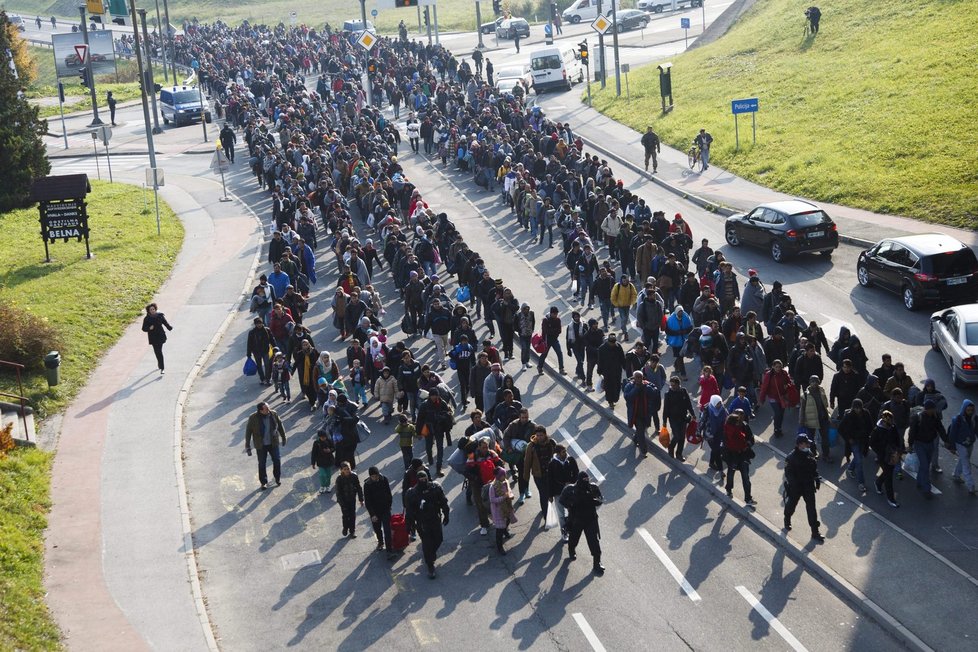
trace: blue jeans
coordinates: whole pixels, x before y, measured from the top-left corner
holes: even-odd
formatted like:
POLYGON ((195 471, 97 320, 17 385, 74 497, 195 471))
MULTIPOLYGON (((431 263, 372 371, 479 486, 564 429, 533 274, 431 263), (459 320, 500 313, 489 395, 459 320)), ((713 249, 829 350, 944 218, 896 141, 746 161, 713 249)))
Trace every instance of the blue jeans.
POLYGON ((427 276, 431 276, 436 274, 436 264, 432 261, 422 261, 422 266, 423 270, 427 276))
POLYGON ((552 344, 548 344, 540 358, 538 368, 542 369, 544 363, 550 351, 555 349, 560 371, 563 371, 564 367, 564 361, 561 346, 559 341, 552 344))
POLYGON ((919 490, 929 493, 931 488, 930 475, 930 465, 933 452, 933 446, 932 442, 924 443, 918 441, 914 443, 914 451, 917 455, 919 460, 919 467, 917 472, 916 483, 919 490))
POLYGON ((629 326, 629 307, 617 307, 621 323, 621 331, 627 335, 628 330, 629 326))
POLYGON ((860 445, 857 443, 852 449, 852 459, 847 468, 854 473, 859 485, 865 485, 865 480, 863 464, 863 457, 860 445))
POLYGON ((601 313, 601 318, 603 323, 603 327, 607 330, 611 316, 613 307, 609 299, 599 299, 599 305, 601 313))
MULTIPOLYGON (((587 276, 581 275, 579 279, 578 287, 580 296, 580 301, 584 303, 590 290, 593 281, 587 276)), ((592 291, 590 299, 590 303, 593 304, 594 300, 594 296, 592 291)))
POLYGON ((975 483, 972 475, 971 460, 973 445, 969 446, 965 446, 961 444, 956 444, 956 450, 958 458, 953 474, 954 478, 962 478, 970 492, 975 490, 975 483))
POLYGON ((708 147, 701 150, 701 156, 703 170, 707 168, 709 164, 710 151, 708 147))

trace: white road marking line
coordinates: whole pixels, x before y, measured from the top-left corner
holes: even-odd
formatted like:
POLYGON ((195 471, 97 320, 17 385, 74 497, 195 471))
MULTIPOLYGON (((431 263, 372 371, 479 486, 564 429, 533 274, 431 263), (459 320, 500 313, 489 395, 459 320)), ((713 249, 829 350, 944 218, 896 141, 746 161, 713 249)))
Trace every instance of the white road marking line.
MULTIPOLYGON (((942 495, 942 492, 938 489, 931 482, 931 486, 930 490, 931 494, 936 495, 942 495)), ((911 473, 904 470, 903 471, 906 475, 916 481, 917 477, 917 473, 911 473)))
POLYGON ((826 336, 826 339, 830 345, 834 344, 838 337, 839 332, 842 326, 844 326, 849 329, 850 333, 856 333, 854 326, 849 322, 837 319, 824 313, 819 313, 828 320, 819 324, 826 336))
POLYGON ((563 428, 557 429, 563 436, 571 448, 577 455, 578 460, 585 466, 594 478, 596 484, 600 484, 605 480, 605 476, 596 468, 590 458, 570 434, 563 428))
POLYGON ((773 614, 766 608, 743 586, 737 586, 736 589, 758 614, 762 616, 776 632, 778 632, 781 636, 795 652, 807 652, 807 650, 773 614))
POLYGON ((580 612, 572 614, 575 621, 583 633, 590 644, 594 652, 606 652, 606 648, 602 644, 582 614, 580 612))
POLYGON ((695 602, 702 599, 691 585, 664 551, 645 528, 638 528, 637 531, 647 544, 652 550, 669 573, 691 600, 695 602))

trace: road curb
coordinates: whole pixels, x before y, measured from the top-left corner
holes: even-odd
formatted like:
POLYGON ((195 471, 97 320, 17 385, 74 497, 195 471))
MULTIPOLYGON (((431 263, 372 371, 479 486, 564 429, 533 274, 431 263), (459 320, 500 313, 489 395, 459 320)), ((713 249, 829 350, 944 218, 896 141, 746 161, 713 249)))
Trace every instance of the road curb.
MULTIPOLYGON (((931 648, 904 626, 899 621, 826 564, 811 557, 802 545, 782 535, 780 530, 768 520, 727 497, 725 493, 705 475, 696 472, 692 466, 676 462, 667 456, 661 446, 655 445, 653 439, 650 451, 658 460, 672 469, 682 473, 693 482, 706 489, 724 506, 734 511, 750 525, 753 530, 787 553, 795 562, 823 581, 826 586, 842 599, 874 621, 907 648, 924 652, 934 652, 931 648)), ((613 424, 628 432, 632 431, 625 420, 588 393, 583 391, 568 377, 556 372, 548 365, 543 368, 557 382, 577 396, 613 424)), ((558 301, 575 310, 558 289, 545 279, 509 237, 505 235, 487 215, 462 193, 463 200, 470 204, 494 232, 523 260, 550 291, 556 294, 558 301)), ((421 157, 433 170, 454 186, 455 182, 436 165, 435 160, 421 157)), ((530 357, 539 363, 539 356, 531 350, 530 357)), ((627 161, 621 160, 623 164, 633 167, 627 161)), ((712 204, 701 198, 696 199, 712 204)), ((676 194, 687 195, 681 191, 676 194)))
MULTIPOLYGON (((602 153, 608 158, 612 159, 648 180, 689 202, 713 214, 725 217, 735 214, 741 211, 704 198, 683 189, 652 174, 633 163, 593 141, 582 136, 578 136, 587 146, 602 153)), ((840 242, 866 248, 872 246, 876 242, 852 236, 840 234, 839 238, 840 242)))
MULTIPOLYGON (((241 302, 246 299, 257 272, 261 257, 262 246, 260 244, 254 256, 249 273, 243 285, 239 300, 232 304, 224 320, 191 369, 178 393, 174 417, 174 462, 180 505, 184 555, 186 560, 193 598, 202 629, 210 651, 215 652, 219 651, 214 624, 208 613, 200 581, 200 570, 197 563, 189 503, 189 495, 185 480, 183 464, 184 411, 193 385, 214 352, 219 342, 229 329, 240 309, 241 302)), ((265 230, 260 218, 252 208, 233 193, 227 192, 231 197, 249 213, 253 216, 258 226, 263 244, 265 230)))

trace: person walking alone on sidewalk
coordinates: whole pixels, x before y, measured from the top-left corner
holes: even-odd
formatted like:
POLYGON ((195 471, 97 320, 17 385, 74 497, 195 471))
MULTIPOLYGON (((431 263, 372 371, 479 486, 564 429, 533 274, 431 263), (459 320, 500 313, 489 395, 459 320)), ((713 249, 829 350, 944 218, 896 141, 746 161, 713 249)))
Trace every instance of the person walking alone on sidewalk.
POLYGON ((167 337, 164 328, 171 331, 173 330, 172 326, 168 323, 163 313, 158 311, 158 307, 156 303, 151 303, 146 306, 146 315, 143 321, 142 330, 147 333, 149 343, 152 347, 156 358, 160 375, 164 375, 164 359, 162 350, 163 344, 167 341, 167 337))
POLYGON ((565 486, 559 499, 561 504, 568 510, 568 561, 573 561, 577 559, 575 550, 583 533, 593 558, 593 572, 597 575, 604 575, 605 569, 601 563, 600 531, 597 509, 603 502, 603 497, 597 484, 590 482, 587 472, 581 471, 578 476, 576 484, 565 486))
POLYGON ((109 109, 111 126, 116 126, 115 117, 116 113, 117 101, 114 97, 112 91, 108 91, 106 97, 106 101, 109 109))
POLYGON ((258 452, 258 471, 261 491, 267 489, 268 480, 267 475, 267 458, 271 456, 273 464, 273 476, 277 486, 281 486, 281 462, 279 445, 285 446, 286 442, 285 430, 280 418, 275 411, 271 410, 266 402, 260 402, 257 406, 256 412, 251 415, 246 423, 245 444, 245 453, 251 457, 253 448, 258 452))
POLYGON ((648 129, 642 137, 641 142, 643 146, 645 155, 644 167, 647 172, 649 168, 649 162, 651 158, 653 169, 653 174, 657 172, 657 154, 661 152, 661 143, 659 137, 654 131, 651 125, 646 128, 648 129))
POLYGON ((337 501, 340 505, 342 514, 342 536, 356 539, 355 527, 356 511, 356 501, 359 500, 360 505, 364 507, 364 493, 358 475, 352 469, 349 463, 344 461, 340 466, 340 473, 335 482, 337 501))
POLYGON ((330 433, 326 430, 319 430, 317 433, 317 439, 313 442, 313 446, 311 454, 311 464, 312 468, 316 469, 320 485, 319 494, 330 493, 332 490, 331 486, 332 470, 335 464, 333 445, 330 437, 330 433))
POLYGON ((791 520, 800 499, 804 499, 807 517, 811 532, 812 541, 823 542, 824 538, 819 531, 820 524, 815 504, 815 493, 820 487, 822 480, 817 471, 817 463, 810 450, 811 442, 807 434, 799 434, 796 439, 795 449, 786 457, 785 468, 786 501, 784 515, 784 530, 791 531, 791 520))
POLYGON ((958 460, 951 478, 958 483, 965 483, 970 494, 975 495, 976 489, 971 467, 971 456, 975 442, 978 437, 978 416, 976 412, 975 405, 971 400, 965 399, 962 404, 959 414, 952 418, 948 434, 948 447, 956 453, 958 460))
POLYGON ((370 467, 368 471, 368 477, 363 486, 364 502, 378 541, 376 551, 386 550, 389 561, 396 557, 393 550, 391 528, 392 494, 389 480, 379 472, 378 467, 370 467))
POLYGON ((700 171, 706 171, 709 166, 709 160, 710 148, 714 138, 704 129, 700 129, 699 133, 694 140, 694 143, 700 148, 701 162, 702 167, 700 171))
POLYGON ((220 132, 219 137, 225 155, 231 164, 234 164, 234 159, 236 139, 236 135, 227 122, 226 121, 220 132))

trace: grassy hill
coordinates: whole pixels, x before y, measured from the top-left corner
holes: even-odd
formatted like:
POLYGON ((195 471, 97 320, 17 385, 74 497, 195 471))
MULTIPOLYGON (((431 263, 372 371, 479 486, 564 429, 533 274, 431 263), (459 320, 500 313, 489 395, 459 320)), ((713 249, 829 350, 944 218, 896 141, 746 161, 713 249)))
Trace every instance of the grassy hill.
POLYGON ((642 132, 650 119, 666 142, 685 150, 698 129, 705 126, 715 137, 711 161, 749 179, 792 194, 973 229, 978 228, 978 134, 973 124, 978 111, 978 37, 978 13, 972 0, 907 0, 898 3, 873 0, 827 0, 817 3, 822 11, 821 32, 814 37, 804 35, 804 9, 812 2, 796 0, 761 0, 723 37, 711 44, 684 54, 673 61, 674 111, 661 118, 657 71, 653 65, 630 74, 632 102, 614 98, 613 86, 595 96, 594 107, 642 132), (741 116, 741 151, 735 152, 730 100, 757 96, 760 102, 757 146, 750 145, 750 117, 741 116))

